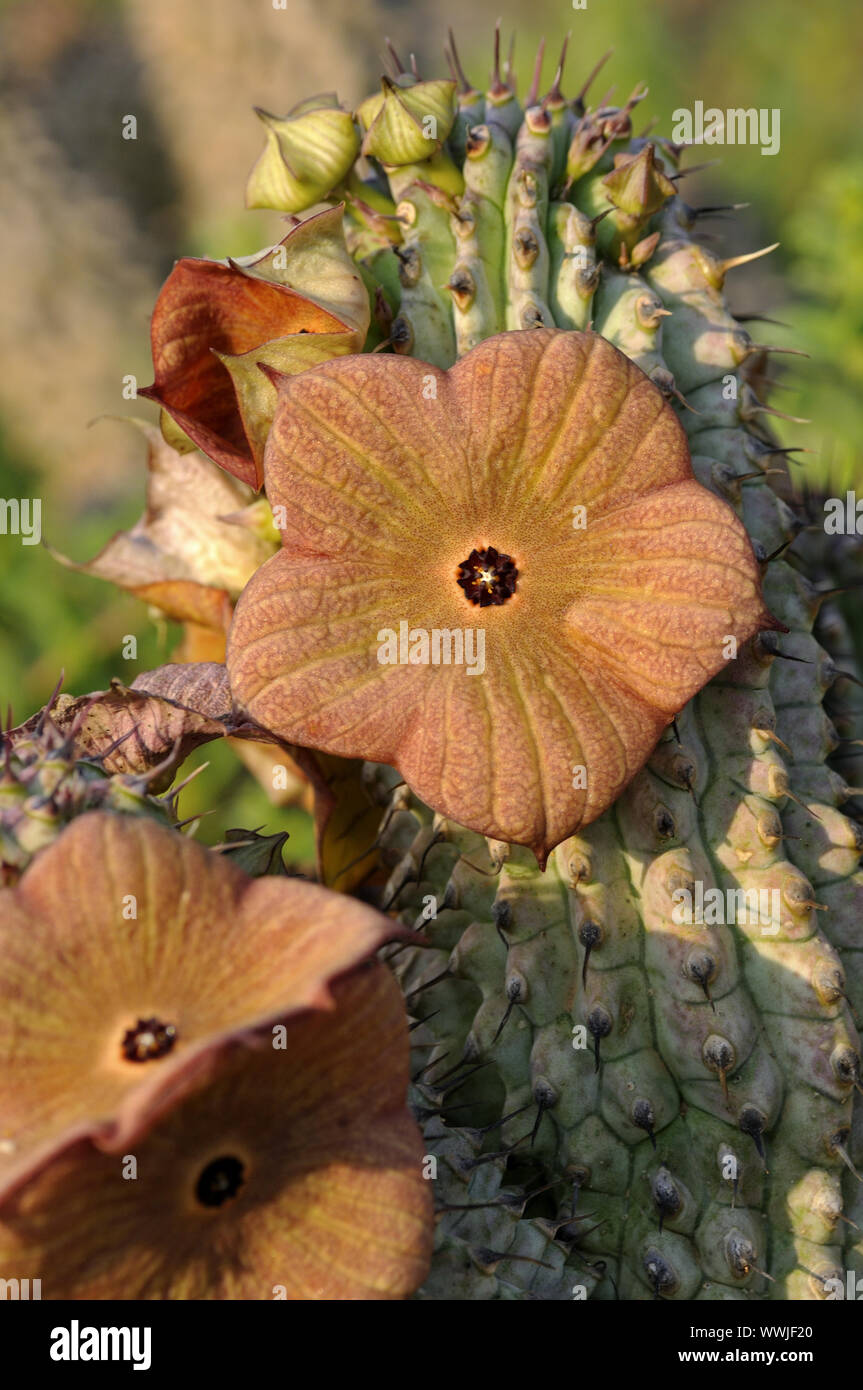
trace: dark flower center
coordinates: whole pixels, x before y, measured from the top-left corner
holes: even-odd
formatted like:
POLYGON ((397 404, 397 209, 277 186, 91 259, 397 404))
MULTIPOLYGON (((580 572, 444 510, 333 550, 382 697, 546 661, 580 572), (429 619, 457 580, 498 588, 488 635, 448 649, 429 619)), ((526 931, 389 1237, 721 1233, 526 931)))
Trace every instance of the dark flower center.
POLYGON ((125 1059, 134 1062, 143 1062, 163 1057, 172 1049, 177 1038, 177 1028, 172 1024, 166 1024, 154 1017, 147 1019, 138 1019, 137 1024, 126 1032, 122 1040, 121 1049, 125 1059))
POLYGON ((234 1156, 221 1156, 207 1165, 200 1174, 196 1187, 196 1197, 201 1204, 207 1207, 219 1207, 236 1195, 244 1181, 244 1164, 234 1156))
POLYGON ((473 549, 467 559, 459 565, 457 582, 463 589, 469 601, 482 607, 502 604, 515 593, 518 570, 511 556, 499 553, 494 547, 490 546, 482 550, 473 549))

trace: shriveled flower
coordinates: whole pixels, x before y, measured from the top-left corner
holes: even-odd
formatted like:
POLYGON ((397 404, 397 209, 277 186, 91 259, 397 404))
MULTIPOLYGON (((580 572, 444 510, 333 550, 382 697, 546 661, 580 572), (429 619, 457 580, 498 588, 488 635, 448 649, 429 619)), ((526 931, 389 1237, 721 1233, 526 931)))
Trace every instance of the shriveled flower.
POLYGON ((296 225, 279 245, 252 257, 224 262, 187 258, 178 261, 161 291, 152 317, 151 337, 155 383, 138 394, 159 403, 177 430, 165 429, 172 443, 178 430, 223 468, 255 488, 260 488, 262 453, 275 401, 275 389, 259 367, 260 362, 283 373, 298 372, 336 355, 360 352, 371 320, 367 291, 345 247, 341 207, 328 209, 296 225))
POLYGON ((284 380, 264 462, 268 498, 284 508, 283 549, 257 572, 239 599, 229 639, 227 663, 236 700, 261 724, 292 742, 393 764, 425 802, 478 832, 533 847, 539 857, 608 807, 647 759, 666 724, 757 629, 776 625, 762 599, 758 567, 745 532, 730 508, 694 480, 685 435, 670 406, 640 370, 599 336, 542 329, 489 338, 446 373, 406 357, 351 357, 284 380))
POLYGON ((164 440, 158 429, 143 421, 132 420, 146 438, 148 471, 146 511, 131 530, 117 533, 92 560, 79 564, 53 552, 64 565, 112 582, 174 619, 222 636, 230 620, 232 603, 253 573, 274 551, 271 514, 264 498, 254 502, 252 490, 196 452, 181 454, 164 440))
POLYGON ((152 820, 94 812, 78 818, 36 858, 15 887, 3 891, 0 952, 0 1194, 77 1137, 90 1136, 113 1149, 141 1131, 147 1117, 189 1084, 216 1044, 301 1009, 329 1007, 329 982, 367 958, 392 931, 392 923, 370 908, 298 879, 251 879, 220 856, 152 820))
POLYGON ((97 1149, 88 1138, 76 1141, 39 1170, 0 1205, 0 1271, 42 1281, 42 1299, 398 1299, 421 1284, 429 1265, 432 1223, 430 1185, 422 1178, 419 1134, 405 1107, 408 1053, 402 997, 385 967, 372 962, 333 985, 333 1012, 305 1011, 286 1020, 277 1039, 267 1033, 204 1055, 194 1089, 148 1123, 103 1137, 97 1149))

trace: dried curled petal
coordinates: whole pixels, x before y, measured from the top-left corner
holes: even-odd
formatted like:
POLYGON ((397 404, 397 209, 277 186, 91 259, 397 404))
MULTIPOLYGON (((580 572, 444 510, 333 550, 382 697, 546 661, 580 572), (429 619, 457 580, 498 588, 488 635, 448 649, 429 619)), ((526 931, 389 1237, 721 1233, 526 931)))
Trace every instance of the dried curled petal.
POLYGON ((361 351, 370 321, 368 294, 345 248, 341 207, 324 210, 293 228, 277 247, 241 261, 219 262, 185 257, 176 264, 161 291, 152 318, 151 341, 156 381, 138 394, 159 403, 175 427, 221 467, 255 488, 260 488, 262 452, 275 402, 275 389, 259 368, 260 362, 287 375, 337 355, 361 351))

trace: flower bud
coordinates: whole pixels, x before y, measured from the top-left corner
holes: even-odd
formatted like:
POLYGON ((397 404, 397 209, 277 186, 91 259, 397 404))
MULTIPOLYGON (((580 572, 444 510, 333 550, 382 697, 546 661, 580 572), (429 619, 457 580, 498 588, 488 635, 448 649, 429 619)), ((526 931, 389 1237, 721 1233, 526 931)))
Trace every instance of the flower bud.
POLYGON ((294 213, 307 209, 328 196, 350 170, 359 149, 359 138, 351 114, 339 107, 334 98, 323 96, 301 104, 281 119, 257 107, 256 112, 266 128, 266 146, 250 175, 245 193, 248 208, 269 208, 294 213))
POLYGON ((362 144, 362 153, 390 166, 399 166, 425 160, 438 152, 451 131, 456 115, 456 83, 448 80, 422 81, 407 87, 399 86, 387 77, 382 77, 382 92, 366 99, 357 110, 357 118, 366 132, 362 144))

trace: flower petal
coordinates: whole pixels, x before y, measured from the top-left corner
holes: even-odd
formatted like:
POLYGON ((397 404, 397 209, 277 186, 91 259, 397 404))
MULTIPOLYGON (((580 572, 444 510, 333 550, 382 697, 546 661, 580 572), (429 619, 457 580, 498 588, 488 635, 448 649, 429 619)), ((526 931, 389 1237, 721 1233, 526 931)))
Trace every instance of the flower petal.
POLYGON ((147 506, 144 514, 131 530, 117 533, 91 561, 78 564, 52 551, 64 566, 111 581, 178 618, 204 622, 230 595, 236 597, 255 570, 273 553, 273 545, 249 527, 228 519, 245 507, 251 495, 246 488, 197 452, 181 454, 164 442, 160 431, 144 421, 130 420, 146 437, 148 448, 147 506))
POLYGON ((597 664, 625 687, 671 717, 737 653, 737 646, 760 629, 776 626, 761 597, 759 572, 748 537, 728 505, 691 479, 663 489, 589 523, 578 542, 579 562, 590 574, 590 590, 575 599, 565 618, 578 650, 590 652, 597 664))
POLYGON ((293 548, 333 555, 346 551, 371 557, 387 551, 390 557, 406 544, 416 544, 419 552, 435 543, 442 522, 455 518, 470 496, 465 455, 459 436, 459 424, 442 400, 429 401, 422 393, 430 380, 439 393, 446 390, 446 374, 412 358, 365 356, 338 359, 281 382, 277 408, 263 461, 270 505, 284 509, 283 543, 293 548))
POLYGON ((45 724, 48 714, 59 744, 69 743, 72 760, 87 759, 99 763, 104 774, 146 774, 159 767, 164 776, 158 785, 151 783, 151 789, 160 790, 169 785, 178 766, 197 746, 244 727, 231 719, 230 695, 224 666, 209 662, 190 666, 171 664, 141 674, 129 688, 115 680, 109 690, 78 697, 59 695, 55 702, 10 732, 12 750, 32 742, 34 734, 45 724))
POLYGON ((12 1149, 0 1149, 0 1190, 76 1136, 100 1135, 104 1143, 123 1143, 162 1091, 176 1085, 216 1040, 304 1008, 329 1006, 328 982, 366 957, 392 934, 392 924, 370 908, 298 879, 249 879, 232 865, 183 836, 147 820, 93 812, 78 819, 37 858, 8 896, 0 934, 0 1135, 12 1149), (120 1046, 127 1030, 152 1017, 176 1028, 176 1044, 164 1055, 144 1062, 126 1061, 120 1046))
POLYGON ((531 845, 542 859, 556 843, 603 812, 643 764, 666 723, 723 663, 723 639, 744 640, 772 622, 761 599, 758 568, 744 531, 730 510, 694 481, 685 435, 672 409, 642 371, 598 335, 532 329, 489 338, 446 373, 401 357, 343 358, 284 381, 265 457, 268 497, 282 512, 283 551, 254 575, 235 609, 226 656, 235 699, 259 724, 296 743, 345 757, 363 756, 393 765, 431 807, 493 838, 531 845), (506 581, 485 578, 494 595, 464 584, 466 562, 476 574, 504 557, 506 581), (681 640, 668 627, 675 615, 684 623, 681 640))
POLYGON ((408 1049, 402 997, 387 970, 376 963, 345 978, 334 987, 335 1011, 301 1015, 286 1022, 283 1047, 266 1038, 258 1051, 239 1045, 212 1059, 197 1088, 122 1152, 97 1153, 86 1139, 66 1149, 8 1200, 0 1214, 0 1270, 15 1270, 18 1278, 41 1278, 43 1299, 396 1299, 410 1294, 423 1280, 430 1258, 432 1218, 430 1184, 422 1179, 420 1135, 405 1106, 408 1049), (233 1156, 243 1165, 243 1181, 235 1196, 218 1206, 203 1206, 196 1195, 201 1175, 214 1160, 233 1156), (128 1156, 136 1159, 136 1177, 128 1178, 128 1156))
POLYGON ((496 497, 501 512, 529 508, 539 527, 571 515, 573 504, 585 505, 592 516, 621 505, 652 490, 692 476, 686 434, 660 394, 640 369, 598 334, 530 330, 508 332, 485 340, 447 374, 452 404, 460 420, 459 433, 466 456, 471 460, 470 477, 477 492, 496 497))

